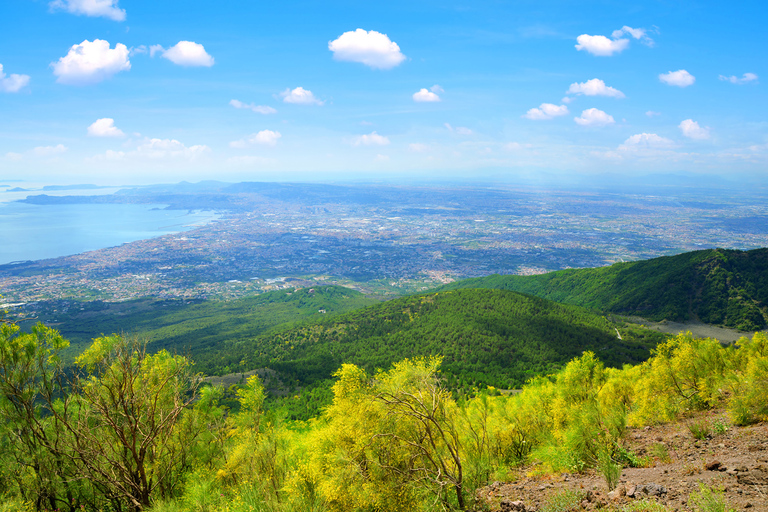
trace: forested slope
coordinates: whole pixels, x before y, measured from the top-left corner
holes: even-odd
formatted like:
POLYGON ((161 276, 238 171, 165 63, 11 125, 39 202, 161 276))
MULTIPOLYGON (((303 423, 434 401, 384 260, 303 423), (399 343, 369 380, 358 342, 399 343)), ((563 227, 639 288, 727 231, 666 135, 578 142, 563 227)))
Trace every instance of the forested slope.
POLYGON ((542 299, 504 290, 468 289, 414 296, 393 300, 334 317, 210 348, 205 359, 196 361, 200 370, 209 374, 221 373, 223 368, 243 370, 265 367, 278 371, 288 383, 305 386, 326 379, 344 363, 354 363, 370 371, 387 367, 395 361, 416 356, 439 355, 443 357, 443 370, 450 386, 460 388, 493 386, 503 388, 519 387, 531 376, 556 370, 585 350, 595 351, 610 366, 639 362, 649 357, 649 349, 663 338, 660 334, 613 322, 600 315, 580 307, 558 304, 542 299), (617 327, 623 339, 617 338, 617 327))
POLYGON ((656 321, 664 319, 678 321, 699 320, 703 322, 746 330, 764 329, 768 318, 768 248, 745 251, 718 249, 711 249, 642 261, 619 263, 606 267, 587 269, 569 269, 536 276, 493 276, 464 280, 444 286, 440 290, 464 288, 489 288, 513 290, 534 295, 558 302, 579 305, 602 311, 628 315, 637 315, 656 321))
MULTIPOLYGON (((55 326, 63 336, 72 342, 71 354, 79 354, 95 337, 111 333, 123 333, 149 342, 151 351, 165 349, 190 356, 194 360, 204 360, 209 350, 214 350, 225 342, 251 338, 277 327, 284 327, 315 318, 354 310, 379 302, 352 289, 336 286, 325 286, 314 288, 286 289, 265 293, 257 296, 228 301, 197 301, 144 299, 115 303, 100 301, 64 304, 60 300, 43 306, 37 320, 55 326)), ((23 322, 22 327, 29 328, 31 322, 23 322)))

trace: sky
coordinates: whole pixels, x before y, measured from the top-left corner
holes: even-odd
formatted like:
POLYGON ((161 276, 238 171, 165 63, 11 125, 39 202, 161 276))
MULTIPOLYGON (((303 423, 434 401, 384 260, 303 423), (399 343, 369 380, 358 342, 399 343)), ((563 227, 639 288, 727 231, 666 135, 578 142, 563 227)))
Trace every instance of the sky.
POLYGON ((5 0, 0 7, 0 179, 55 183, 138 184, 202 180, 247 181, 455 179, 596 179, 605 174, 632 177, 663 173, 760 182, 768 169, 767 37, 763 34, 768 12, 761 1, 486 1, 482 0, 218 2, 195 0, 5 0))

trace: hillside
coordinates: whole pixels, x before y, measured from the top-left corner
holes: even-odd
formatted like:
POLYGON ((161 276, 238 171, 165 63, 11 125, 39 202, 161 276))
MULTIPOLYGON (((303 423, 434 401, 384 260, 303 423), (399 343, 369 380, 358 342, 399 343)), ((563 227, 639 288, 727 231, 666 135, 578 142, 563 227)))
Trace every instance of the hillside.
POLYGON ((570 269, 532 276, 497 275, 459 281, 439 288, 445 290, 464 288, 487 288, 513 290, 564 303, 578 305, 602 311, 626 315, 636 315, 656 321, 664 320, 681 321, 693 320, 745 330, 765 329, 768 316, 768 248, 748 251, 712 249, 641 261, 614 264, 608 267, 585 269, 570 269))
POLYGON ((200 370, 209 374, 220 374, 224 368, 240 371, 264 367, 278 371, 287 383, 300 386, 311 385, 327 378, 343 363, 354 363, 370 371, 386 367, 401 359, 424 355, 443 355, 443 369, 450 387, 467 389, 473 386, 518 387, 532 376, 554 371, 586 350, 594 351, 610 366, 639 362, 649 357, 649 349, 662 339, 663 335, 624 324, 617 324, 600 315, 580 307, 559 304, 510 291, 470 289, 407 297, 389 301, 345 314, 211 348, 205 359, 197 361, 200 370), (623 339, 618 339, 616 328, 620 331, 623 339))
POLYGON ((120 333, 137 336, 151 343, 152 350, 166 349, 187 355, 198 362, 206 359, 208 350, 215 350, 227 341, 246 339, 259 335, 279 326, 284 328, 295 323, 361 308, 379 302, 354 290, 337 286, 327 286, 318 288, 284 289, 246 298, 228 301, 197 301, 144 299, 122 302, 104 302, 52 301, 39 304, 34 321, 21 322, 26 330, 37 320, 56 327, 72 344, 71 353, 77 354, 95 338, 103 334, 120 333))

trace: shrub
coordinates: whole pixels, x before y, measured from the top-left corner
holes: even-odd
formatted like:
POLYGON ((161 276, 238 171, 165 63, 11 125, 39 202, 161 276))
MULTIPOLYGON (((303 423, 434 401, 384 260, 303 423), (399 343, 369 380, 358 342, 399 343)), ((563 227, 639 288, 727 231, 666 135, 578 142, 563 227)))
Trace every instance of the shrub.
POLYGON ((599 456, 598 463, 598 468, 605 479, 609 491, 614 490, 618 484, 622 470, 622 466, 614 462, 607 451, 602 451, 599 456))
POLYGON ((729 506, 725 500, 724 493, 721 489, 714 488, 700 483, 700 490, 691 494, 689 498, 689 503, 695 506, 698 512, 735 512, 735 509, 729 506))
POLYGON ((668 512, 671 510, 662 504, 652 500, 643 499, 645 500, 636 501, 625 506, 621 509, 621 512, 668 512))
POLYGON ((700 440, 704 440, 710 437, 711 433, 709 423, 705 420, 700 420, 696 421, 688 422, 687 427, 689 431, 695 439, 700 440))
POLYGON ((584 491, 566 490, 548 497, 544 505, 539 510, 539 512, 570 512, 579 510, 581 501, 586 497, 584 491))
POLYGON ((650 455, 654 458, 658 459, 660 462, 667 463, 671 462, 672 460, 666 445, 661 443, 657 443, 652 445, 650 449, 650 455))

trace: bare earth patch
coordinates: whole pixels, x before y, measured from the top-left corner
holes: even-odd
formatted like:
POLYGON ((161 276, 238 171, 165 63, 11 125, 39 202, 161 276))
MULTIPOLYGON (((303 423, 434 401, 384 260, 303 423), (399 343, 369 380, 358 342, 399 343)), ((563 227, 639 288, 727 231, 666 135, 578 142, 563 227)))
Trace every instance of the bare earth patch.
POLYGON ((744 427, 728 426, 726 432, 718 433, 711 429, 709 438, 701 440, 694 439, 689 426, 703 423, 710 426, 727 424, 723 411, 698 414, 691 418, 675 423, 643 428, 627 429, 626 446, 638 456, 653 457, 653 467, 623 469, 619 486, 610 493, 602 476, 594 471, 583 474, 563 474, 534 477, 535 467, 522 468, 515 482, 496 482, 478 491, 478 497, 494 511, 537 511, 543 508, 549 497, 567 490, 583 492, 583 497, 577 508, 561 510, 621 510, 637 500, 646 499, 659 502, 673 511, 698 511, 689 500, 691 493, 698 492, 701 483, 723 491, 727 505, 738 511, 768 511, 768 423, 744 427))

